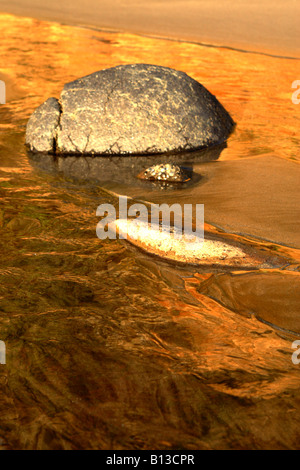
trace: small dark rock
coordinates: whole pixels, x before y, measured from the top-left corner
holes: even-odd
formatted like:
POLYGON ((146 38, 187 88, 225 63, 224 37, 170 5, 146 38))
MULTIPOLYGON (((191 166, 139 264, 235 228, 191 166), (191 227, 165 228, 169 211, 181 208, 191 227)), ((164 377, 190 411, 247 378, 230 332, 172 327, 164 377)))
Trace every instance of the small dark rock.
POLYGON ((190 180, 190 176, 180 166, 168 163, 162 164, 152 166, 141 172, 137 177, 144 180, 155 181, 169 182, 176 183, 181 183, 186 182, 190 180))

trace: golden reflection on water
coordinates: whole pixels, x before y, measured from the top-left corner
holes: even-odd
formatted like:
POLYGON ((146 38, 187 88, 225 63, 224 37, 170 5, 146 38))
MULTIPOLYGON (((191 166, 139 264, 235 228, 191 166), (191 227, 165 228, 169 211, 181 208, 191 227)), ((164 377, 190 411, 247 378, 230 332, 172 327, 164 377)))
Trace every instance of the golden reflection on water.
POLYGON ((2 36, 0 48, 2 61, 0 72, 8 77, 8 97, 24 97, 18 109, 18 117, 28 117, 33 109, 50 96, 58 97, 63 86, 67 82, 98 70, 122 64, 139 62, 150 63, 171 67, 184 71, 200 82, 219 98, 238 124, 236 131, 229 141, 228 149, 222 154, 222 159, 231 159, 276 152, 280 157, 299 161, 299 137, 297 130, 300 126, 299 108, 291 102, 292 84, 300 75, 300 62, 296 60, 278 59, 258 54, 251 54, 216 48, 210 48, 188 43, 149 38, 126 34, 112 34, 50 23, 42 22, 32 19, 17 18, 10 15, 1 15, 1 24, 2 36))
MULTIPOLYGON (((59 96, 64 83, 97 70, 124 63, 143 62, 159 64, 183 70, 209 88, 231 113, 238 125, 221 156, 222 161, 269 154, 287 160, 299 160, 299 110, 291 101, 291 84, 300 75, 299 62, 163 40, 157 40, 125 34, 111 34, 0 14, 2 36, 0 78, 7 82, 8 104, 0 107, 0 250, 0 340, 5 341, 7 349, 7 365, 0 365, 0 448, 43 449, 204 449, 299 448, 299 366, 293 365, 291 343, 299 331, 299 320, 294 322, 290 312, 297 316, 300 280, 299 249, 289 250, 290 261, 286 269, 243 273, 197 273, 196 269, 175 267, 153 259, 116 240, 99 241, 95 234, 97 205, 117 202, 96 185, 78 184, 66 177, 40 172, 30 166, 24 147, 24 131, 27 119, 35 107, 51 96, 59 96), (283 331, 270 327, 276 320, 283 331)), ((286 254, 285 247, 261 243, 264 249, 286 254)))

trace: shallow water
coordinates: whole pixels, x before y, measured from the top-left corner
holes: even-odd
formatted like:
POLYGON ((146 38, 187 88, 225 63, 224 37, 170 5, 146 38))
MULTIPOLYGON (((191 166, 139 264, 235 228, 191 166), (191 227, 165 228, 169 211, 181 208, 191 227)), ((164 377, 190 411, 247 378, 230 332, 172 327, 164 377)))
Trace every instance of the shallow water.
POLYGON ((0 365, 0 447, 11 449, 169 449, 173 448, 196 449, 299 448, 299 393, 300 366, 292 363, 292 340, 299 338, 300 247, 299 234, 299 109, 291 101, 291 83, 300 76, 299 61, 274 58, 188 44, 120 34, 111 34, 32 20, 0 15, 2 29, 0 78, 7 82, 7 105, 0 107, 0 224, 1 230, 0 339, 6 343, 6 365, 0 365), (183 70, 209 88, 232 114, 237 126, 226 147, 169 158, 182 160, 193 168, 195 178, 181 189, 160 187, 134 179, 137 173, 162 157, 135 159, 53 159, 27 155, 24 145, 25 124, 33 109, 50 96, 58 96, 64 83, 102 68, 133 62, 155 63, 183 70), (96 208, 102 203, 117 204, 118 193, 153 202, 196 202, 205 204, 206 230, 226 240, 248 245, 282 261, 272 268, 250 272, 201 271, 194 267, 177 266, 150 256, 119 240, 100 241, 96 236, 96 208))

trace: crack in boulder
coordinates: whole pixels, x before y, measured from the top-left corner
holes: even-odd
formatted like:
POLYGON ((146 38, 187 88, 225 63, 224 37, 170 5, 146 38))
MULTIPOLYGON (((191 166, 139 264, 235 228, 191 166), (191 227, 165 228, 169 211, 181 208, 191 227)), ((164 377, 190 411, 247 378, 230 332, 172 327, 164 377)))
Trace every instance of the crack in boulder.
POLYGON ((119 66, 97 72, 65 85, 59 100, 51 97, 33 113, 28 122, 26 133, 26 143, 33 152, 82 155, 129 154, 150 154, 200 149, 222 143, 227 139, 234 127, 234 122, 228 113, 213 95, 199 83, 184 73, 164 67, 144 64, 132 64, 119 66), (94 142, 89 146, 92 133, 94 142))

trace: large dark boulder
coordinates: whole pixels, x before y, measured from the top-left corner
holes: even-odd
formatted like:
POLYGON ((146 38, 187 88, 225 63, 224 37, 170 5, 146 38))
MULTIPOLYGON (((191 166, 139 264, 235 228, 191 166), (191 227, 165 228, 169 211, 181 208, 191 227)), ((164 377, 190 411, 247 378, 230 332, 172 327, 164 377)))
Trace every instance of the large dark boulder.
POLYGON ((225 141, 232 130, 234 124, 229 114, 213 95, 199 83, 184 73, 169 68, 153 65, 136 64, 120 66, 100 71, 66 84, 59 99, 50 98, 35 111, 27 124, 26 143, 32 151, 65 154, 148 154, 197 149, 214 145, 225 141))

